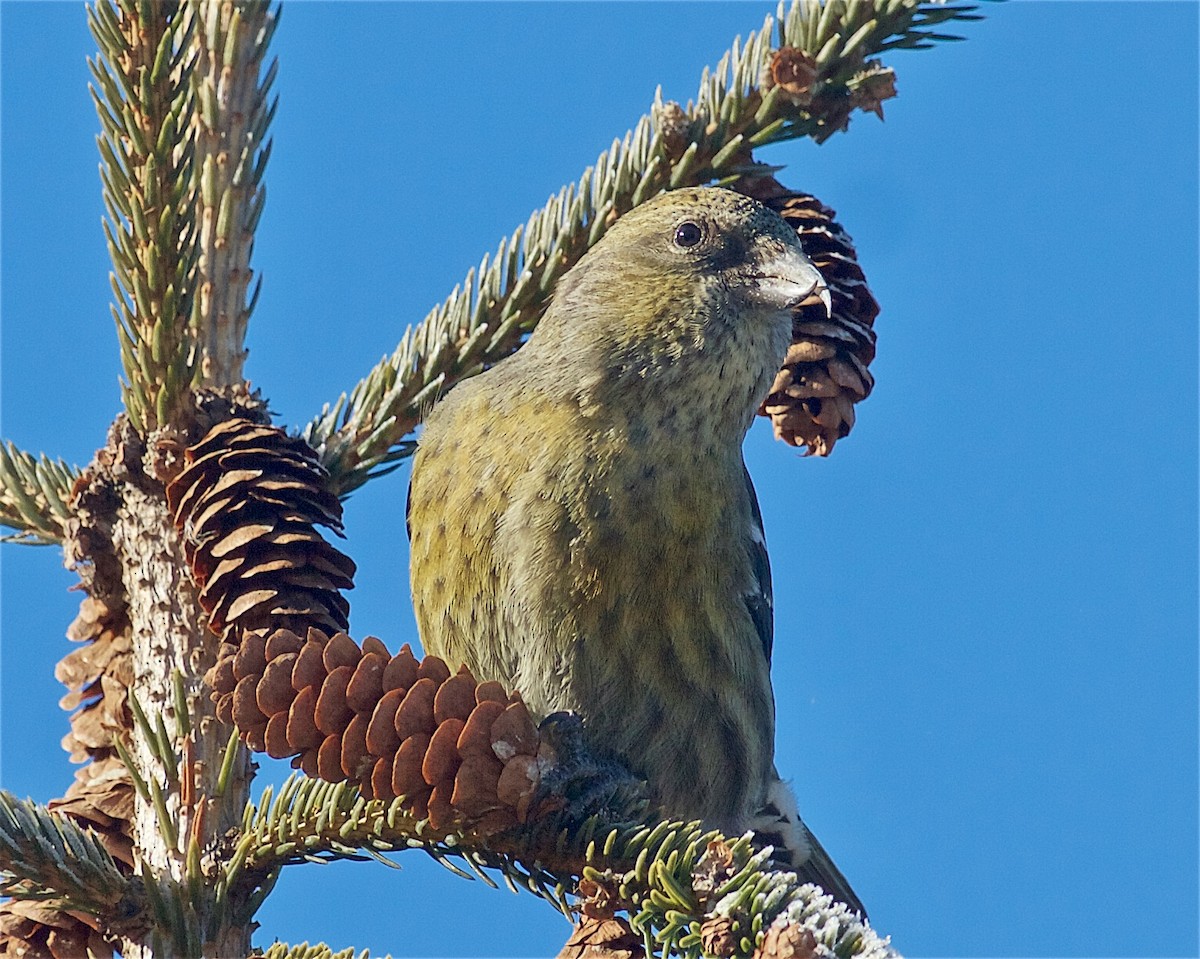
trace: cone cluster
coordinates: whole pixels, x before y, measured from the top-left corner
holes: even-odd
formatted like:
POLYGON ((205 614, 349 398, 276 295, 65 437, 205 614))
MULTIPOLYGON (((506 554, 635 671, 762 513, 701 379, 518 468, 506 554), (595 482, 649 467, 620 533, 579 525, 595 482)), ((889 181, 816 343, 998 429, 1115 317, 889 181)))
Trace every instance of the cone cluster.
POLYGON ((832 298, 832 315, 827 316, 821 302, 800 306, 794 313, 792 342, 770 392, 760 408, 760 415, 771 416, 776 437, 794 446, 804 446, 807 453, 826 457, 855 424, 855 405, 869 395, 875 382, 868 368, 875 355, 876 335, 872 326, 880 309, 867 284, 851 239, 834 218, 836 213, 808 194, 788 190, 770 177, 749 181, 744 191, 773 209, 796 228, 804 250, 825 279, 832 298))
POLYGON ((224 637, 255 629, 289 627, 303 631, 311 625, 333 632, 347 628, 349 605, 339 590, 353 588, 354 563, 325 540, 315 527, 322 524, 341 535, 341 505, 325 484, 326 475, 309 446, 277 429, 233 418, 216 426, 196 445, 186 450, 184 471, 167 487, 168 505, 183 535, 185 556, 201 589, 199 599, 214 632, 224 637))
POLYGON ((185 455, 186 467, 168 488, 168 499, 212 629, 223 637, 217 660, 207 677, 220 720, 233 724, 250 749, 287 759, 311 777, 356 783, 368 799, 404 798, 406 808, 438 829, 465 824, 489 834, 526 822, 547 810, 534 807, 548 751, 523 701, 496 682, 478 683, 465 667, 455 674, 437 656, 418 660, 407 645, 393 656, 379 639, 368 637, 359 645, 344 632, 348 606, 338 590, 352 585, 353 564, 314 529, 317 524, 340 530, 341 511, 310 448, 276 429, 235 418, 217 426, 185 455))

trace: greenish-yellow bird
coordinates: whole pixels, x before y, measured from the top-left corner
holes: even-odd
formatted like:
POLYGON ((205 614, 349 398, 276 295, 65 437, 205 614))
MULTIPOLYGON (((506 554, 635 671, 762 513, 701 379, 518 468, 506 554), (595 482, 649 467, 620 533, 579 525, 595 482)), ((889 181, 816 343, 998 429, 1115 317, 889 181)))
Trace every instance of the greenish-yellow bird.
POLYGON ((580 716, 589 750, 621 761, 649 783, 653 796, 667 811, 732 833, 753 827, 778 845, 778 859, 861 912, 861 902, 797 815, 793 798, 773 766, 774 703, 769 671, 772 646, 772 594, 761 516, 742 456, 742 442, 790 344, 793 306, 815 294, 829 301, 820 274, 804 254, 795 231, 764 205, 728 190, 709 188, 667 192, 624 215, 560 282, 544 318, 518 353, 453 389, 430 413, 414 460, 410 491, 411 582, 424 649, 520 692, 536 717, 567 710, 580 716))

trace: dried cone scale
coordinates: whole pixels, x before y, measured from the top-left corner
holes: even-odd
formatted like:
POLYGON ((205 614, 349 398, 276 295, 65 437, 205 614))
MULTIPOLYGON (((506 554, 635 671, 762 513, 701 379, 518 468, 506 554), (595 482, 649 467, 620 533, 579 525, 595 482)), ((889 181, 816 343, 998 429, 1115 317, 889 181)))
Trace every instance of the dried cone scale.
POLYGON ((132 722, 127 693, 132 677, 132 644, 127 613, 124 609, 114 610, 100 600, 87 595, 82 601, 79 614, 68 629, 67 638, 82 645, 57 663, 55 677, 72 690, 59 701, 64 709, 71 710, 70 731, 61 741, 73 762, 86 762, 63 798, 50 800, 49 807, 92 828, 111 855, 126 865, 133 866, 132 821, 134 802, 134 785, 114 746, 114 739, 125 734, 132 722))
POLYGON ((533 808, 543 764, 541 736, 521 698, 493 682, 478 683, 465 667, 455 674, 436 656, 418 661, 407 644, 394 656, 373 636, 358 644, 345 633, 347 604, 337 590, 352 586, 353 563, 323 539, 315 524, 341 529, 341 505, 325 488, 323 472, 309 447, 279 430, 236 419, 220 424, 186 454, 186 467, 168 488, 168 499, 212 627, 223 639, 217 662, 207 676, 220 720, 235 724, 246 744, 325 780, 355 782, 367 798, 405 797, 407 808, 439 830, 465 824, 488 834, 534 819, 549 809, 533 808))
MULTIPOLYGON (((134 807, 134 783, 112 744, 115 735, 121 735, 132 724, 126 697, 133 665, 128 617, 123 609, 115 609, 88 594, 81 602, 79 614, 68 629, 67 638, 81 645, 57 663, 55 677, 71 690, 59 703, 71 712, 70 730, 62 741, 73 762, 84 762, 64 797, 50 800, 47 807, 90 830, 122 867, 133 868, 132 822, 134 807)), ((46 956, 62 959, 112 957, 112 947, 84 914, 64 911, 39 901, 11 899, 0 904, 0 958, 46 956)))
POLYGON ((806 447, 806 454, 829 455, 837 441, 849 433, 855 422, 855 405, 869 395, 875 383, 868 367, 874 358, 876 336, 872 326, 880 308, 869 290, 850 237, 834 219, 835 213, 809 194, 787 190, 771 177, 752 179, 739 189, 775 210, 796 229, 806 253, 823 276, 832 296, 832 315, 826 316, 823 304, 815 301, 794 311, 793 338, 783 365, 759 413, 772 419, 776 436, 792 445, 806 447))

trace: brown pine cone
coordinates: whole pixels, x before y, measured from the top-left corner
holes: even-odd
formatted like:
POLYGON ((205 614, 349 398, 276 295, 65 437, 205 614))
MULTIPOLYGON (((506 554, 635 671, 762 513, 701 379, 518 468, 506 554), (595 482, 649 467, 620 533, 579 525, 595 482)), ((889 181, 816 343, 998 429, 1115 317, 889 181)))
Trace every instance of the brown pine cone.
POLYGON ((375 637, 366 638, 361 647, 343 632, 329 636, 311 627, 303 638, 288 629, 244 634, 239 645, 223 644, 218 662, 207 676, 220 720, 235 724, 251 748, 291 762, 306 773, 328 781, 352 780, 367 798, 388 799, 403 795, 407 808, 439 829, 466 822, 484 832, 501 831, 533 818, 540 810, 530 809, 540 782, 540 736, 523 701, 494 682, 477 683, 465 666, 455 674, 436 656, 418 661, 407 644, 394 656, 375 637))
POLYGON ((277 429, 236 418, 218 425, 186 453, 187 468, 167 487, 168 504, 183 535, 185 555, 201 588, 199 603, 209 615, 212 630, 227 638, 234 631, 290 626, 302 631, 312 624, 332 632, 346 628, 349 605, 339 590, 353 588, 354 563, 324 539, 314 526, 323 525, 340 534, 342 510, 337 498, 326 489, 325 474, 309 446, 277 429))
POLYGON ((792 342, 783 366, 759 412, 772 419, 776 436, 791 445, 804 446, 808 455, 828 456, 838 440, 848 435, 855 422, 855 405, 870 394, 875 381, 867 368, 874 358, 876 336, 872 326, 880 308, 869 290, 850 237, 835 219, 835 212, 810 195, 786 189, 771 177, 748 179, 737 188, 775 210, 796 228, 805 251, 823 276, 831 294, 832 310, 828 317, 821 303, 801 306, 794 313, 792 342))

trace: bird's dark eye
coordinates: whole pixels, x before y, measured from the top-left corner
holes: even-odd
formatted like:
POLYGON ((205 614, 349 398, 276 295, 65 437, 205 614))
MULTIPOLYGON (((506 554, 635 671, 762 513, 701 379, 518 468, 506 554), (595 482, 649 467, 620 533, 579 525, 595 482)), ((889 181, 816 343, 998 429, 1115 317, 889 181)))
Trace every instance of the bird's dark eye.
POLYGON ((700 243, 704 237, 704 231, 700 225, 692 221, 684 221, 676 227, 674 235, 674 244, 681 248, 691 248, 700 243))

